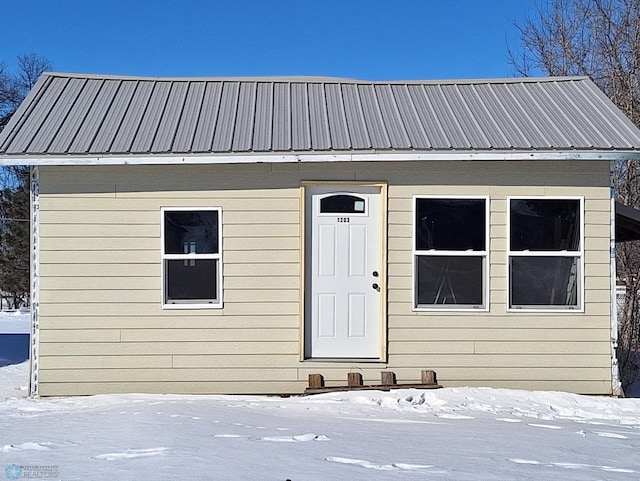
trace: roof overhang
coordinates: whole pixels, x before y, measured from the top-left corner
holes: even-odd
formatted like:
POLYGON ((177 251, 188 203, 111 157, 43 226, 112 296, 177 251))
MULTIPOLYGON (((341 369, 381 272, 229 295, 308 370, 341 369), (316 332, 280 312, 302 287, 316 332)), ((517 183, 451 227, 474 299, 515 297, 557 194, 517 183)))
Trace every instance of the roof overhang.
POLYGON ((635 209, 624 205, 618 202, 615 202, 616 226, 616 242, 622 242, 640 240, 640 210, 635 209))
POLYGON ((33 166, 54 165, 113 165, 214 164, 328 162, 408 162, 453 161, 566 161, 570 160, 593 161, 640 160, 640 151, 615 151, 472 151, 386 152, 382 151, 364 152, 348 152, 252 153, 240 154, 236 153, 196 155, 156 155, 60 156, 45 155, 41 156, 0 156, 0 165, 29 165, 33 166))

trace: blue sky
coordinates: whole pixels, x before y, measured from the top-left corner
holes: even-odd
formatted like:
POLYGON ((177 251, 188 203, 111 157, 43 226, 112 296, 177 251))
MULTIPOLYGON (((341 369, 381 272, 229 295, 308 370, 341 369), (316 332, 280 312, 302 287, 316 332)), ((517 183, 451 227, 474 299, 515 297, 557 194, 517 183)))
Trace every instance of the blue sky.
POLYGON ((514 73, 506 58, 507 46, 518 47, 518 39, 514 23, 535 12, 535 0, 235 0, 231 1, 201 0, 3 0, 3 38, 0 42, 0 59, 13 68, 17 54, 35 53, 51 60, 56 71, 89 73, 166 76, 320 75, 374 80, 509 77, 514 73))

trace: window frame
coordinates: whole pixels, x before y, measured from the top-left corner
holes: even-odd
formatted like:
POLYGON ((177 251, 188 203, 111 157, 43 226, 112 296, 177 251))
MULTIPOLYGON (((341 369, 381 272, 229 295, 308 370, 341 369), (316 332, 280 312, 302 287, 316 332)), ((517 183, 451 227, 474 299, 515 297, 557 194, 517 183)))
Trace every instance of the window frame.
POLYGON ((223 258, 222 253, 223 249, 222 240, 222 207, 213 207, 209 206, 205 207, 196 206, 178 207, 170 206, 172 207, 161 207, 161 248, 161 301, 163 309, 219 309, 223 307, 223 258), (165 213, 170 212, 194 212, 196 211, 214 211, 218 213, 218 253, 196 254, 198 253, 176 254, 169 254, 165 253, 165 213), (186 302, 170 303, 167 302, 167 260, 198 260, 211 259, 217 260, 216 277, 216 287, 217 299, 211 303, 186 302))
POLYGON ((490 250, 490 197, 486 195, 445 195, 430 194, 426 195, 413 195, 412 218, 412 308, 415 312, 487 312, 491 309, 489 295, 490 289, 490 262, 489 258, 490 250), (425 250, 417 250, 417 227, 416 223, 418 199, 480 200, 484 200, 485 219, 484 250, 439 250, 435 249, 425 250), (448 257, 456 256, 465 257, 482 257, 482 301, 482 305, 472 305, 440 304, 418 305, 418 282, 417 273, 419 256, 448 257))
POLYGON ((507 287, 506 291, 507 297, 507 312, 530 313, 579 313, 584 312, 585 283, 584 260, 585 250, 584 246, 585 238, 585 196, 549 195, 543 195, 517 196, 507 196, 506 211, 507 224, 506 241, 506 265, 507 287), (579 250, 545 250, 535 251, 527 250, 514 252, 511 248, 511 200, 543 200, 558 201, 567 200, 579 202, 578 213, 580 217, 579 228, 579 250), (512 306, 512 283, 511 262, 512 257, 558 257, 577 258, 578 273, 576 277, 578 284, 576 291, 577 299, 576 305, 534 305, 512 306))

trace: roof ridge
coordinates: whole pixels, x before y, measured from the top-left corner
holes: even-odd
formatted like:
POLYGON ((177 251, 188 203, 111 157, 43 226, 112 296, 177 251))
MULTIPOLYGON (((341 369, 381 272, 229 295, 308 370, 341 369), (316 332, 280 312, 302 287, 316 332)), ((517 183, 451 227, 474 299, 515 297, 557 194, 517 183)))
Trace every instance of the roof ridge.
POLYGON ((531 83, 574 81, 589 80, 587 76, 528 77, 480 78, 448 79, 420 79, 398 80, 372 80, 325 76, 286 76, 187 76, 183 77, 177 76, 153 76, 60 72, 43 72, 43 76, 55 77, 109 80, 123 80, 185 82, 247 82, 278 83, 315 83, 389 85, 446 85, 471 84, 531 83))

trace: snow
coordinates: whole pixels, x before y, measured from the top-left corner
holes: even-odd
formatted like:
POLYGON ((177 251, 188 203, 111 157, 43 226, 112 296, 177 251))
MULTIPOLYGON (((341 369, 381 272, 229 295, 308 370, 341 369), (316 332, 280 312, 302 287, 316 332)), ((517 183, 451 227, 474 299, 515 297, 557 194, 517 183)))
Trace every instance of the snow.
POLYGON ((537 480, 546 479, 579 480, 634 480, 640 477, 640 400, 582 396, 559 392, 536 392, 482 388, 447 388, 434 390, 358 391, 285 398, 261 396, 195 396, 138 394, 36 399, 27 399, 28 363, 0 368, 0 476, 5 472, 8 479, 27 476, 69 480, 154 480, 158 479, 319 481, 348 479, 359 480, 537 480))
POLYGON ((31 324, 30 313, 28 309, 20 309, 22 310, 10 311, 0 311, 0 334, 29 334, 31 324))

